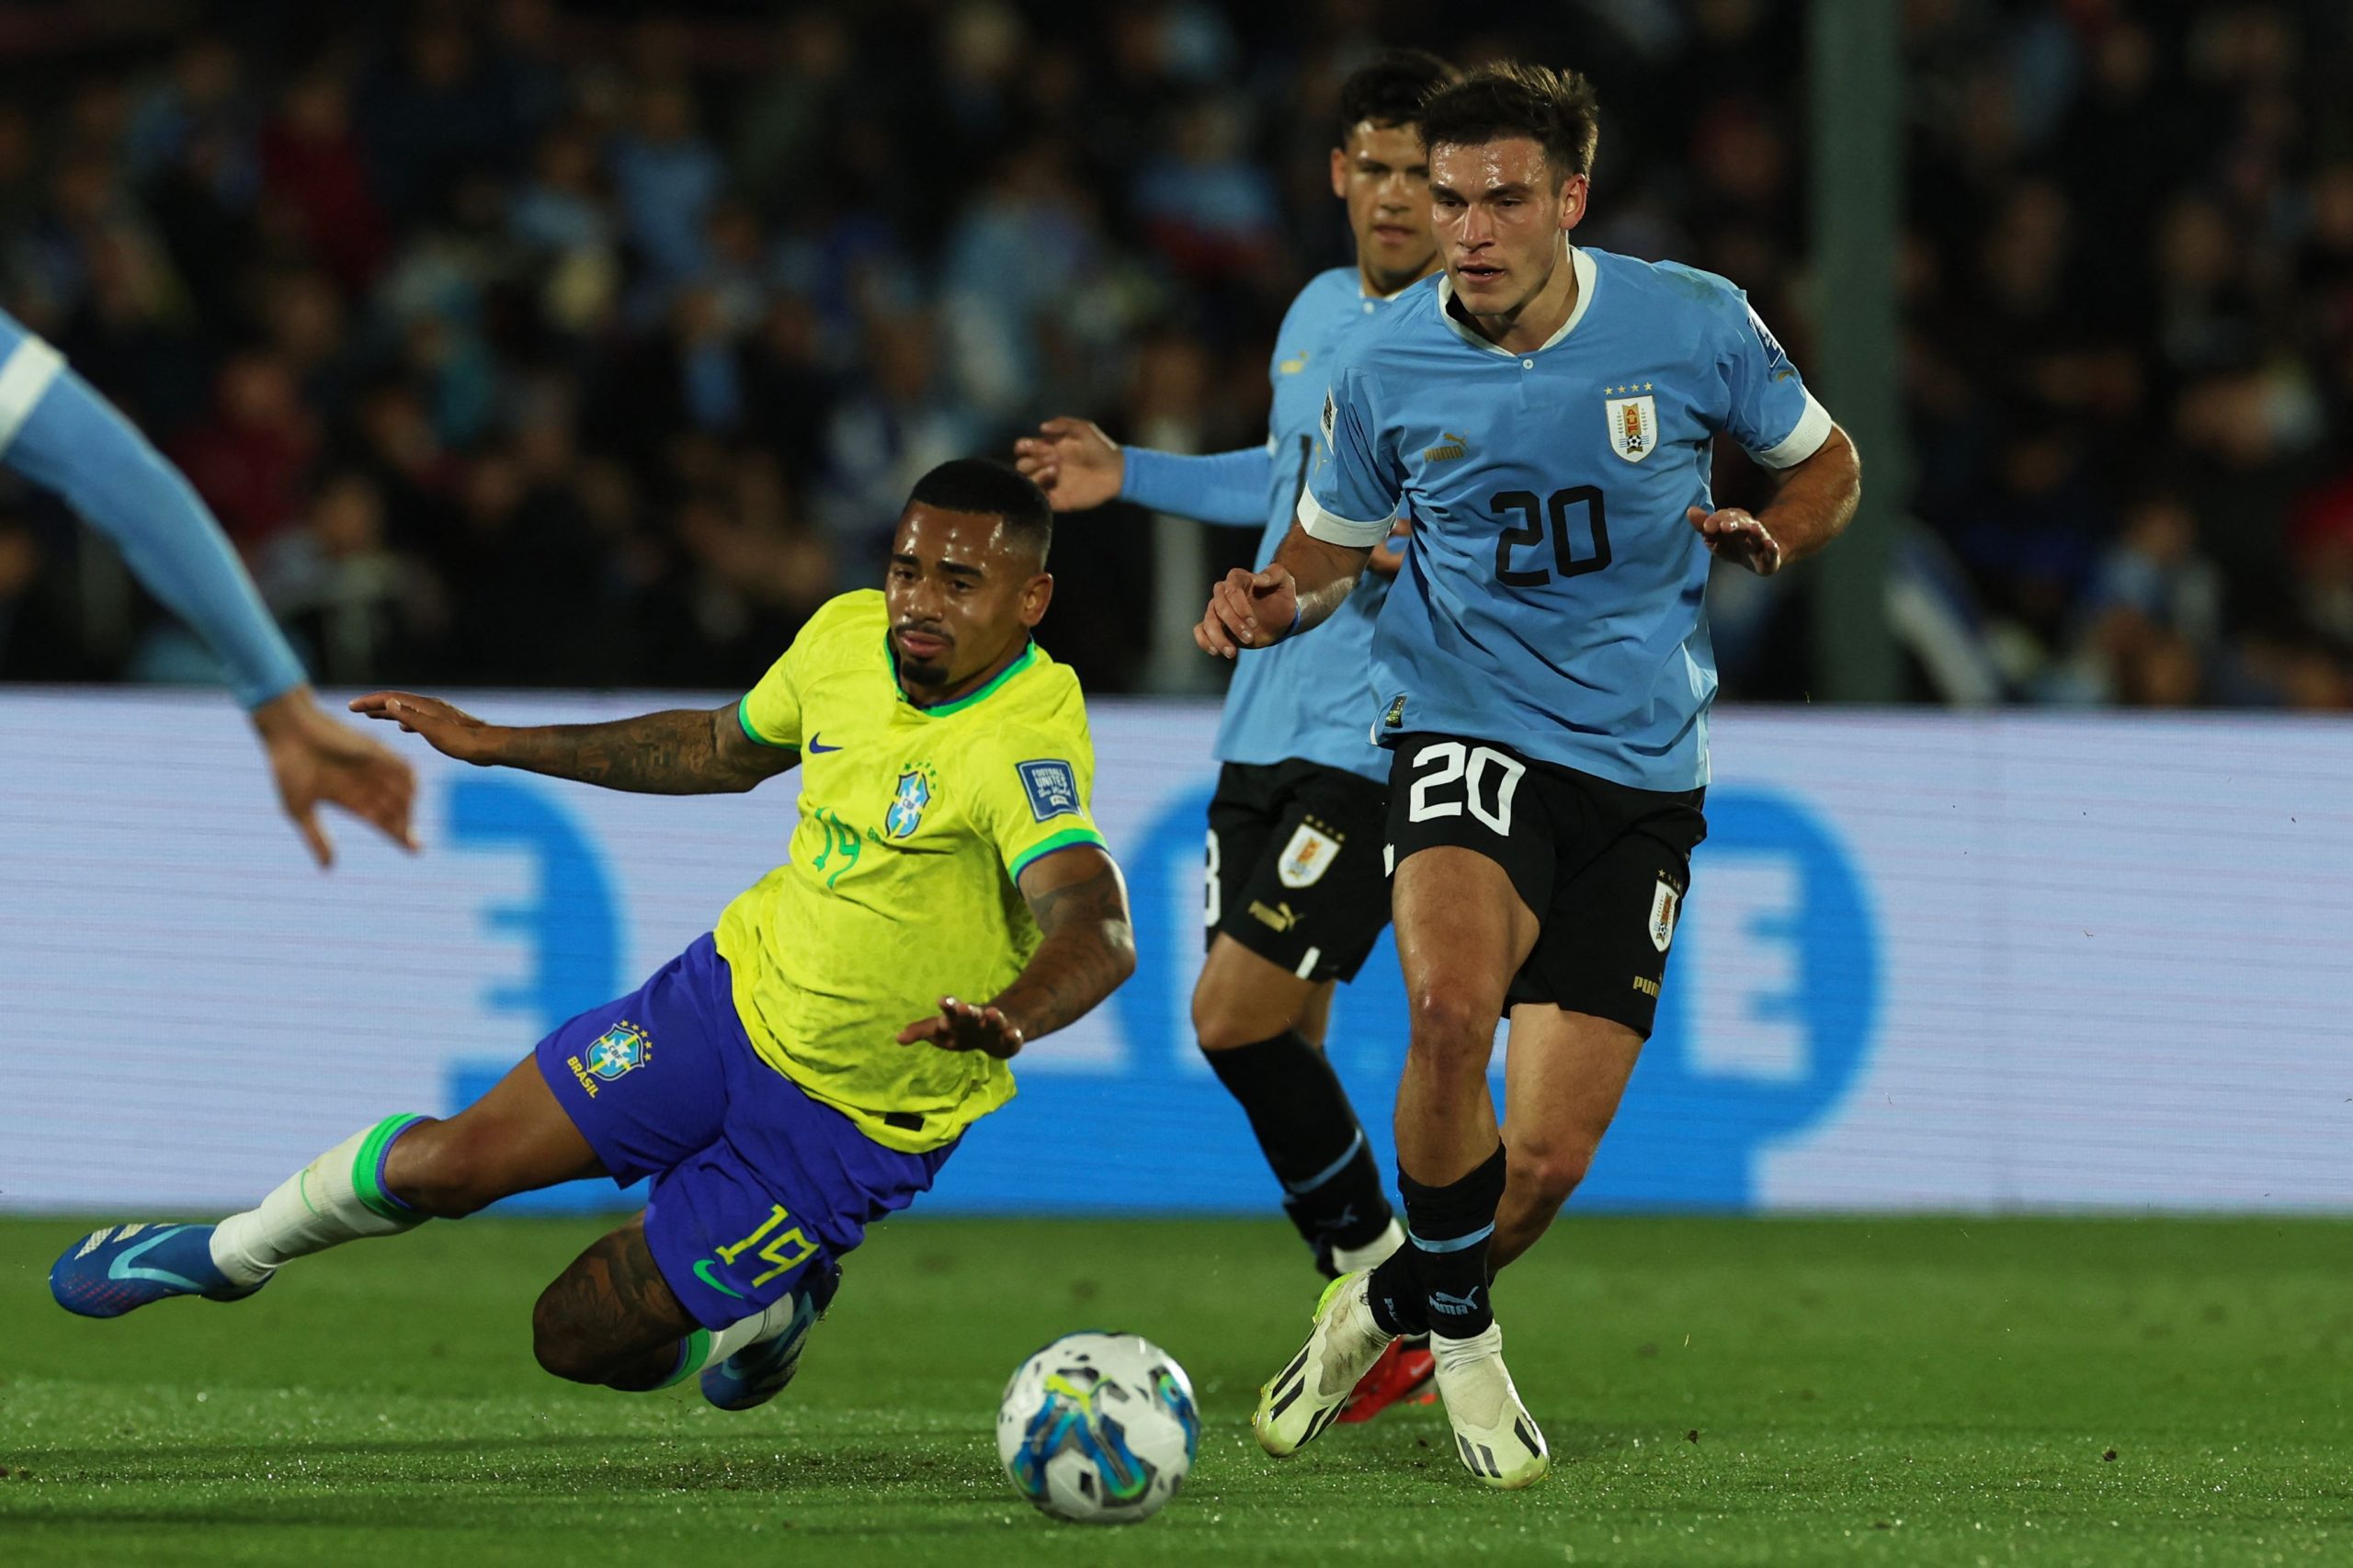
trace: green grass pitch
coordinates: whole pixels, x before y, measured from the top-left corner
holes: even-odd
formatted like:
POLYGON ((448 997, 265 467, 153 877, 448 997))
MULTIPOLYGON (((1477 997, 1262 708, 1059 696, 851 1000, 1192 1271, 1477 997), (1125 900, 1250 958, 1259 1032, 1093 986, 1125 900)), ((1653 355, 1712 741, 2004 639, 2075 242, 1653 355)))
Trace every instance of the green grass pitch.
POLYGON ((0 1239, 0 1562, 49 1563, 1076 1563, 2083 1564, 2353 1562, 2353 1225, 2322 1221, 1574 1219, 1498 1290, 1514 1373, 1553 1444, 1555 1473, 1527 1494, 1486 1494, 1457 1466, 1436 1407, 1402 1409, 1279 1465, 1258 1455, 1246 1429, 1255 1384, 1294 1349, 1317 1286, 1279 1223, 925 1221, 880 1227, 782 1400, 745 1415, 710 1411, 688 1391, 631 1397, 558 1384, 532 1366, 526 1325, 532 1295, 598 1228, 572 1221, 446 1223, 301 1264, 247 1303, 168 1302, 111 1324, 69 1318, 46 1298, 46 1266, 84 1224, 14 1220, 0 1239), (1187 1490, 1158 1519, 1115 1532, 1054 1524, 1017 1502, 995 1469, 991 1425, 1001 1380, 1041 1340, 1079 1326, 1131 1327, 1167 1346, 1191 1370, 1205 1415, 1202 1451, 1187 1490))

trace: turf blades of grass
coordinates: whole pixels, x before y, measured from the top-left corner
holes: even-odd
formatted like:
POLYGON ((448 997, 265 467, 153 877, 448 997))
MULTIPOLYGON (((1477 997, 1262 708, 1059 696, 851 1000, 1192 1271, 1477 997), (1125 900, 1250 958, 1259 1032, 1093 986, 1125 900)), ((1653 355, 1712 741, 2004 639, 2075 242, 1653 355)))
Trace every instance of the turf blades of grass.
POLYGON ((171 1302, 109 1324, 74 1320, 48 1302, 42 1277, 76 1222, 0 1223, 0 1560, 15 1564, 105 1562, 951 1562, 2200 1563, 2353 1561, 2353 1426, 2343 1398, 2353 1368, 2352 1225, 2328 1221, 1574 1220, 1498 1285, 1508 1356, 1560 1465, 1529 1494, 1483 1494, 1456 1464, 1436 1408, 1402 1409, 1279 1465, 1258 1455, 1245 1426, 1255 1385, 1295 1349, 1317 1286, 1279 1223, 907 1221, 885 1224, 859 1255, 792 1391, 764 1411, 727 1416, 684 1392, 631 1398, 553 1382, 529 1360, 529 1303, 596 1229, 569 1221, 444 1224, 301 1264, 247 1303, 171 1302), (1207 1426, 1192 1483, 1158 1520, 1118 1533, 1054 1526, 1018 1504, 995 1471, 990 1425, 1002 1379, 1039 1342, 1082 1326, 1131 1327, 1166 1345, 1193 1372, 1207 1426))

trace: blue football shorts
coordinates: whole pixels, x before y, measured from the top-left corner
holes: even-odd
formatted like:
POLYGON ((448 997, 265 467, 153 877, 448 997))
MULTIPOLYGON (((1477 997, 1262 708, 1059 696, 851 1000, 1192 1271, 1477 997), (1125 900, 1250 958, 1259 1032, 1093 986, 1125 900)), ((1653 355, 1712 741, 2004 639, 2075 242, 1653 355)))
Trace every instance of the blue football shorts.
POLYGON ((756 1054, 733 1005, 729 966, 706 934, 629 995, 580 1014, 540 1040, 534 1053, 543 1076, 618 1186, 651 1176, 644 1222, 649 1247, 665 1278, 690 1314, 710 1329, 725 1327, 804 1286, 824 1305, 839 1279, 839 1259, 861 1243, 867 1226, 927 1190, 954 1145, 921 1153, 897 1152, 874 1142, 842 1112, 814 1098, 756 1054))

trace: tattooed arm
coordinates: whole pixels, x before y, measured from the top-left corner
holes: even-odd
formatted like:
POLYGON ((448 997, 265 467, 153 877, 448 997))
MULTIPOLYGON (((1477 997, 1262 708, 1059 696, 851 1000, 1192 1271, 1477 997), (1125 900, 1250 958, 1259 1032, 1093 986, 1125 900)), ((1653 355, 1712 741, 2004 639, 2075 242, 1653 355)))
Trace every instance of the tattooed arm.
POLYGON ((897 1038, 902 1045, 927 1042, 945 1050, 981 1050, 1008 1059, 1027 1042, 1071 1024, 1106 998, 1134 971, 1136 958, 1124 884, 1116 863, 1100 847, 1084 844, 1043 856, 1024 870, 1017 883, 1045 937, 1037 951, 1010 986, 984 1005, 943 996, 938 1014, 909 1025, 897 1038))
POLYGON ((525 727, 492 726, 438 699, 400 692, 377 692, 353 700, 352 710, 417 733, 444 755, 478 766, 502 766, 631 792, 683 795, 745 791, 798 763, 798 751, 756 744, 742 730, 734 702, 714 710, 669 710, 607 723, 525 727))

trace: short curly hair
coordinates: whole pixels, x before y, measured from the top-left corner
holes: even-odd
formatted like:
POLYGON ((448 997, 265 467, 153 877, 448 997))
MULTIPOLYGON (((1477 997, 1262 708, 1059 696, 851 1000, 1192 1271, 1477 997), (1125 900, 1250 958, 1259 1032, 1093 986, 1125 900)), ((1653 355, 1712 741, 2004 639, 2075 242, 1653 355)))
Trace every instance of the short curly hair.
POLYGON ((1525 137, 1537 142, 1558 176, 1591 176, 1598 142, 1598 102, 1591 83, 1579 72, 1512 62, 1498 62, 1477 69, 1459 82, 1438 90, 1423 104, 1420 123, 1426 146, 1474 145, 1499 140, 1525 137))

